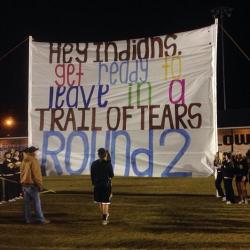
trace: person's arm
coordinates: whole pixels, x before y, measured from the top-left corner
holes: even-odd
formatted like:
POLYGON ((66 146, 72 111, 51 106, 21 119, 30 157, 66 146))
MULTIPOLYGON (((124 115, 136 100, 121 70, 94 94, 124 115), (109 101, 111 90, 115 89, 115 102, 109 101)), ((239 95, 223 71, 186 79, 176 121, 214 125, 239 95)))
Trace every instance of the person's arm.
POLYGON ((91 177, 92 185, 94 185, 94 167, 93 169, 94 164, 92 163, 90 168, 91 172, 91 177))
POLYGON ((20 168, 20 181, 22 184, 22 181, 24 177, 24 163, 22 160, 20 168))
POLYGON ((37 159, 34 159, 32 162, 32 168, 31 166, 32 175, 34 183, 39 189, 40 190, 44 189, 43 188, 43 184, 41 170, 39 163, 37 159))
POLYGON ((108 165, 109 169, 109 177, 112 178, 114 177, 113 167, 111 163, 108 165))

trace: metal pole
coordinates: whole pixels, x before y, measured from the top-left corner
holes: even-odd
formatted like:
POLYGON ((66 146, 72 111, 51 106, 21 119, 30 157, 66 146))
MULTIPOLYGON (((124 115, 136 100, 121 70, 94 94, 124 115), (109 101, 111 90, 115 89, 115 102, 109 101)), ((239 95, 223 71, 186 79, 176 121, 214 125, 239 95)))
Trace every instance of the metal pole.
POLYGON ((221 46, 222 62, 222 77, 223 93, 223 108, 225 112, 227 110, 226 93, 225 75, 225 63, 224 46, 224 40, 223 23, 223 13, 221 10, 220 14, 220 18, 221 32, 221 46))
POLYGON ((223 22, 225 17, 229 17, 228 18, 231 16, 232 8, 222 6, 224 7, 218 7, 211 10, 211 14, 212 13, 214 18, 219 18, 219 22, 221 38, 221 47, 222 65, 222 78, 223 96, 223 108, 225 112, 227 109, 227 103, 226 92, 226 88, 225 69, 225 63, 224 44, 224 31, 223 22))
POLYGON ((234 131, 235 130, 231 129, 231 133, 233 140, 232 139, 231 150, 232 154, 234 151, 234 145, 235 141, 234 136, 234 131))
POLYGON ((5 180, 3 179, 1 179, 2 183, 2 201, 5 201, 5 180))

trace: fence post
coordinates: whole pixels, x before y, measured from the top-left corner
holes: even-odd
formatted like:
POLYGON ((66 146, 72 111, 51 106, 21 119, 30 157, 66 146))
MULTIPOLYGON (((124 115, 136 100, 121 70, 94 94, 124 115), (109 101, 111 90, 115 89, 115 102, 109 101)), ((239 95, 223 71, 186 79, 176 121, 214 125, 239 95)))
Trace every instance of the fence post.
POLYGON ((2 177, 1 179, 2 185, 2 196, 1 199, 2 197, 1 201, 5 201, 5 181, 2 177))

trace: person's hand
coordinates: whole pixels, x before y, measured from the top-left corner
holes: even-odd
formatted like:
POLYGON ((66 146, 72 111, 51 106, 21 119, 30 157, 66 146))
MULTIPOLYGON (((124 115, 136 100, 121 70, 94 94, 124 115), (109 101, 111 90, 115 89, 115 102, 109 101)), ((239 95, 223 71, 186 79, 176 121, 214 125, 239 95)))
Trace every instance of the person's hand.
POLYGON ((9 168, 13 168, 14 166, 14 164, 13 163, 10 163, 7 165, 9 168))
POLYGON ((39 193, 40 192, 42 192, 46 189, 42 186, 38 186, 39 193))
POLYGON ((18 160, 15 164, 16 167, 19 167, 21 164, 20 160, 19 162, 18 160))

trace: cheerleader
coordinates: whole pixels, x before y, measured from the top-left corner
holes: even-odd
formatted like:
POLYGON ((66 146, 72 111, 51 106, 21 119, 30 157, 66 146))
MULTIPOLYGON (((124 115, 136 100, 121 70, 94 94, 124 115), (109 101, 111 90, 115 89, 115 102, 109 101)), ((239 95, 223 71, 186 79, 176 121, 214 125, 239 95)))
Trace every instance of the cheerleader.
POLYGON ((234 169, 234 164, 232 158, 232 154, 230 153, 225 153, 225 159, 223 163, 223 177, 225 189, 226 197, 226 204, 230 204, 235 203, 235 199, 234 192, 232 184, 232 181, 234 177, 235 167, 234 169))
POLYGON ((248 181, 248 170, 249 170, 247 162, 246 157, 244 157, 240 154, 238 155, 237 155, 235 163, 236 171, 236 177, 235 181, 239 198, 241 200, 237 203, 242 204, 248 204, 247 193, 246 185, 248 181))
POLYGON ((216 190, 217 192, 216 197, 221 198, 223 199, 224 195, 224 192, 221 186, 223 180, 222 169, 222 161, 219 156, 220 156, 220 152, 217 152, 214 162, 215 172, 215 184, 216 190))

